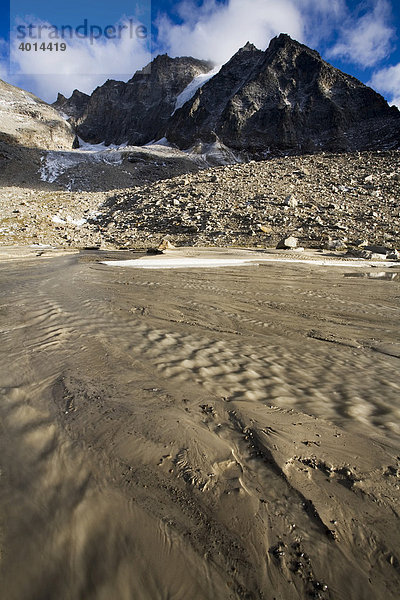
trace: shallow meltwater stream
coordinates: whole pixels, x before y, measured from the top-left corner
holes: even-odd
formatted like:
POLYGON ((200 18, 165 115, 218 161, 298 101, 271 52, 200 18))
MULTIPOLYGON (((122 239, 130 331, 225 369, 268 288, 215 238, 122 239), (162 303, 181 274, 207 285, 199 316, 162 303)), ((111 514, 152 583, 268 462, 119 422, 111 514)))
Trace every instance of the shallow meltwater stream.
POLYGON ((84 252, 65 256, 12 257, 0 262, 0 326, 2 337, 0 392, 0 597, 9 600, 96 600, 328 598, 336 599, 397 598, 400 580, 399 486, 400 482, 399 280, 396 269, 385 269, 384 276, 374 277, 374 268, 360 278, 347 267, 267 262, 263 265, 162 271, 110 267, 100 262, 115 257, 111 252, 84 252))

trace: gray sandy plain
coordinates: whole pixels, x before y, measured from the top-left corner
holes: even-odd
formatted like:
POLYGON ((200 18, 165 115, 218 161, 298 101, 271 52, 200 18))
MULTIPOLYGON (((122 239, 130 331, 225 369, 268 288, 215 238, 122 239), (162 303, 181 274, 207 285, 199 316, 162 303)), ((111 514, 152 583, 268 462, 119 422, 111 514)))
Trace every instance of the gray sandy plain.
MULTIPOLYGON (((360 268, 343 259, 341 266, 319 265, 318 260, 333 261, 332 252, 305 252, 307 263, 273 262, 219 268, 155 270, 111 266, 103 261, 143 258, 139 251, 83 251, 23 246, 1 247, 0 327, 2 332, 1 375, 0 597, 9 600, 299 599, 394 599, 399 597, 399 478, 400 474, 399 413, 399 263, 375 268, 366 260, 360 268)), ((181 257, 274 257, 264 250, 182 249, 171 253, 181 257)), ((284 258, 299 257, 297 253, 283 252, 284 258)))

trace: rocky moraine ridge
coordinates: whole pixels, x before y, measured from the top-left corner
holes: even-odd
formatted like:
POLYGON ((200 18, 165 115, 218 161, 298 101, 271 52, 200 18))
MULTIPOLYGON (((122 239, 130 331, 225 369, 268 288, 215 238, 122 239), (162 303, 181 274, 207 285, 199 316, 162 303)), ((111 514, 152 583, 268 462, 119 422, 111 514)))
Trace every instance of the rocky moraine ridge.
POLYGON ((17 201, 16 190, 10 189, 9 194, 0 199, 0 209, 8 226, 0 229, 0 243, 47 243, 69 247, 99 246, 105 248, 154 248, 165 238, 175 245, 269 247, 277 245, 282 239, 295 238, 294 246, 309 248, 327 248, 352 253, 367 259, 378 253, 382 259, 388 254, 396 259, 395 250, 400 248, 400 153, 395 151, 345 154, 326 154, 277 158, 265 161, 216 167, 182 175, 141 186, 104 193, 47 191, 19 193, 17 201))
POLYGON ((69 99, 59 96, 54 106, 68 116, 78 135, 86 142, 126 143, 141 145, 164 137, 179 149, 207 153, 210 144, 220 144, 232 150, 242 159, 263 158, 284 153, 301 154, 325 151, 333 152, 398 148, 400 144, 400 113, 396 107, 390 107, 382 96, 353 77, 342 72, 323 60, 317 52, 283 34, 272 39, 267 50, 263 51, 248 43, 218 70, 212 71, 212 64, 188 57, 174 58, 159 56, 127 82, 108 81, 88 96, 76 90, 69 99))
POLYGON ((125 190, 108 199, 96 221, 96 226, 101 225, 104 240, 116 247, 144 247, 153 239, 158 240, 168 235, 173 243, 195 245, 275 246, 279 241, 290 236, 297 239, 293 246, 339 249, 360 247, 359 256, 367 258, 371 256, 362 249, 372 243, 393 250, 400 246, 400 152, 385 152, 276 158, 271 160, 219 167, 162 181, 130 191, 125 190))

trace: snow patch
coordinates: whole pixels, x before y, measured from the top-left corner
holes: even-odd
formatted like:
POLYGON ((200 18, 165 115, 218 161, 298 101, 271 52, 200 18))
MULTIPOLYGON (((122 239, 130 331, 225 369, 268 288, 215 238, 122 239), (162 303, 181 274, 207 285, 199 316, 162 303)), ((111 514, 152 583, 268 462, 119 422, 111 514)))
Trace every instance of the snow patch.
POLYGON ((135 260, 115 261, 105 261, 102 263, 111 266, 124 266, 145 269, 164 269, 187 268, 202 268, 215 267, 238 266, 251 262, 249 259, 227 259, 205 258, 167 258, 161 257, 151 259, 143 258, 135 260))
POLYGON ((70 168, 75 167, 81 163, 103 163, 111 165, 121 165, 123 161, 122 153, 118 149, 126 146, 110 146, 108 147, 103 144, 94 145, 86 144, 83 148, 69 151, 48 151, 41 159, 41 167, 39 168, 40 180, 51 183, 55 182, 58 178, 70 168))
POLYGON ((79 142, 79 146, 78 150, 86 152, 101 152, 109 150, 117 150, 121 148, 126 148, 128 144, 128 141, 118 145, 114 144, 106 145, 104 141, 97 144, 93 144, 86 142, 79 137, 78 138, 79 142))
POLYGON ((144 257, 139 259, 115 261, 104 261, 101 263, 109 266, 126 267, 130 267, 144 269, 166 269, 189 268, 210 268, 223 267, 246 266, 257 266, 262 263, 271 262, 281 262, 306 264, 310 266, 358 267, 393 266, 391 262, 381 262, 361 260, 348 261, 340 260, 313 260, 279 257, 259 258, 214 258, 170 257, 161 256, 152 258, 144 257))
POLYGON ((34 99, 25 92, 23 92, 23 96, 26 101, 27 104, 36 105, 37 103, 34 99))
POLYGON ((75 219, 69 216, 67 216, 67 222, 78 227, 79 227, 86 223, 87 221, 85 218, 75 219))
POLYGON ((188 85, 178 96, 176 100, 175 108, 171 116, 188 101, 194 96, 198 89, 199 89, 220 71, 222 65, 219 65, 207 73, 196 76, 188 85))
POLYGON ((160 139, 159 140, 150 142, 151 143, 146 144, 146 146, 159 145, 159 146, 172 147, 172 146, 166 137, 164 137, 160 139))
POLYGON ((59 215, 55 215, 51 217, 52 222, 59 224, 64 224, 68 223, 75 226, 79 227, 86 223, 87 221, 85 218, 75 219, 68 215, 65 219, 59 216, 59 215))
POLYGON ((57 178, 70 168, 76 165, 77 161, 71 156, 71 152, 48 151, 45 156, 41 156, 41 167, 39 168, 40 180, 51 183, 55 182, 57 178))

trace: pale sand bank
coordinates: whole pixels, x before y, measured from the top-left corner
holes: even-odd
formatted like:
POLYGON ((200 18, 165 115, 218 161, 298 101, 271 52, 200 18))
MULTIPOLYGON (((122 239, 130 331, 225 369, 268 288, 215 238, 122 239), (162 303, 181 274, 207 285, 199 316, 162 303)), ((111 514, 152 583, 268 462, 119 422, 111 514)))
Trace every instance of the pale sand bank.
POLYGON ((79 250, 72 248, 61 248, 50 246, 52 245, 36 244, 38 245, 22 246, 0 246, 0 262, 6 261, 27 260, 35 259, 37 257, 54 257, 74 254, 78 254, 79 250))
MULTIPOLYGON (((242 266, 203 270, 166 270, 114 269, 99 263, 139 253, 85 252, 78 255, 22 257, 0 263, 1 394, 0 597, 9 600, 50 600, 259 599, 397 599, 400 582, 400 483, 399 279, 344 277, 362 271, 343 260, 340 268, 285 262, 267 262, 255 270, 242 266)), ((241 257, 241 250, 213 254, 218 259, 241 257)), ((363 261, 367 275, 380 272, 363 261)), ((400 268, 391 262, 390 273, 397 274, 400 268)), ((196 249, 187 254, 198 258, 196 249)))

